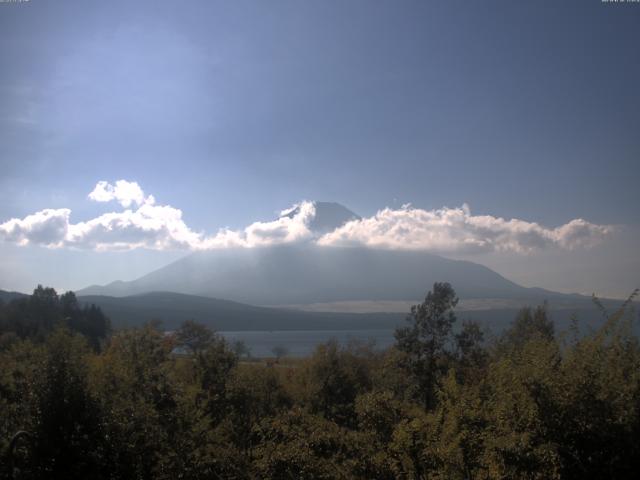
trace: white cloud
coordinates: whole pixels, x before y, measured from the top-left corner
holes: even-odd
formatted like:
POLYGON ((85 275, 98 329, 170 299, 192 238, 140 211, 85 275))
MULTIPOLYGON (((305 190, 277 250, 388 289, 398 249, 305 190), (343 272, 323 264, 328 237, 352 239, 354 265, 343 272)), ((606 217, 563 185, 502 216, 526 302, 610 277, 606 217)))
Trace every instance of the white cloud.
POLYGON ((4 223, 0 224, 0 237, 2 237, 7 241, 14 242, 20 245, 26 245, 30 243, 52 247, 58 247, 62 245, 67 234, 69 223, 69 218, 71 211, 68 209, 46 209, 21 219, 13 218, 4 223))
POLYGON ((311 231, 309 226, 316 215, 315 203, 304 201, 284 211, 282 216, 274 221, 253 223, 241 230, 222 229, 217 233, 209 236, 191 229, 183 220, 181 210, 167 205, 156 205, 152 195, 147 196, 136 182, 117 180, 114 185, 100 180, 89 195, 90 199, 101 202, 116 200, 124 207, 123 211, 106 213, 85 222, 70 223, 70 209, 46 209, 21 219, 15 218, 0 224, 0 238, 22 245, 32 244, 55 248, 67 247, 98 250, 126 250, 141 248, 160 250, 175 249, 198 250, 233 248, 250 248, 284 243, 313 242, 323 246, 360 246, 389 249, 420 250, 448 253, 503 251, 525 253, 555 247, 567 249, 590 246, 599 242, 612 231, 612 227, 593 224, 581 219, 576 219, 556 228, 547 228, 536 223, 515 219, 508 220, 488 215, 472 215, 467 205, 457 208, 444 208, 437 210, 423 210, 406 205, 397 210, 386 208, 371 217, 349 222, 331 232, 321 236, 311 231))
POLYGON ((0 238, 23 245, 32 244, 54 248, 69 247, 102 251, 109 250, 127 250, 142 248, 159 250, 176 249, 199 250, 238 247, 246 248, 301 241, 312 237, 307 225, 316 212, 312 202, 301 202, 297 215, 282 218, 269 222, 256 222, 241 230, 221 229, 216 235, 208 236, 194 231, 186 225, 182 218, 182 210, 166 205, 156 205, 153 196, 145 196, 143 191, 136 182, 119 180, 113 185, 105 181, 100 181, 89 195, 90 199, 101 202, 116 200, 124 207, 136 205, 136 209, 127 209, 123 211, 106 213, 90 220, 74 224, 70 222, 71 209, 46 209, 21 219, 12 219, 0 225, 0 238))
POLYGON ((131 182, 124 180, 117 180, 114 185, 104 181, 99 181, 92 192, 87 196, 92 200, 99 202, 108 202, 114 200, 118 201, 123 207, 127 208, 134 204, 139 206, 145 203, 153 204, 156 200, 150 195, 145 198, 144 193, 142 189, 137 182, 131 182))
POLYGON ((380 211, 373 217, 352 221, 320 238, 318 244, 328 246, 345 246, 362 245, 375 248, 436 251, 444 253, 469 252, 507 251, 521 253, 527 253, 555 246, 568 249, 591 246, 599 242, 612 231, 612 226, 596 225, 577 218, 557 228, 546 228, 536 223, 515 219, 508 220, 488 215, 473 216, 465 203, 461 208, 445 208, 434 210, 416 209, 407 204, 397 211, 387 208, 380 211))
POLYGON ((277 244, 298 242, 311 239, 313 234, 308 227, 310 221, 315 215, 315 208, 312 202, 305 201, 282 212, 290 213, 297 209, 297 213, 291 217, 283 216, 274 221, 266 222, 255 222, 240 231, 225 229, 221 230, 218 234, 203 241, 201 248, 208 249, 234 247, 243 247, 247 248, 277 244))
POLYGON ((64 243, 69 246, 99 250, 113 250, 143 248, 160 250, 173 249, 188 249, 197 248, 201 241, 202 235, 193 231, 183 222, 181 210, 168 206, 160 206, 149 204, 144 204, 136 210, 128 210, 104 214, 88 221, 69 225, 68 232, 64 243))

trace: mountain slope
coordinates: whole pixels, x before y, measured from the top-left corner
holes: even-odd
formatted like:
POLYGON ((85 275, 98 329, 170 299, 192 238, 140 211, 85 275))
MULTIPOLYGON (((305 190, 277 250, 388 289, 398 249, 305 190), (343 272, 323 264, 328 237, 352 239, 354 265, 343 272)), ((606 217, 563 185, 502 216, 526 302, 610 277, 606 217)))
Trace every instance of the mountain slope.
POLYGON ((97 295, 124 296, 156 291, 167 291, 225 299, 257 305, 301 304, 355 300, 420 300, 436 281, 448 281, 453 285, 461 298, 515 298, 535 302, 544 300, 576 298, 539 289, 528 289, 511 282, 488 268, 471 262, 452 260, 422 252, 373 250, 364 248, 343 248, 287 245, 249 249, 230 249, 195 253, 131 282, 115 282, 103 287, 95 286, 79 291, 78 295, 97 295))

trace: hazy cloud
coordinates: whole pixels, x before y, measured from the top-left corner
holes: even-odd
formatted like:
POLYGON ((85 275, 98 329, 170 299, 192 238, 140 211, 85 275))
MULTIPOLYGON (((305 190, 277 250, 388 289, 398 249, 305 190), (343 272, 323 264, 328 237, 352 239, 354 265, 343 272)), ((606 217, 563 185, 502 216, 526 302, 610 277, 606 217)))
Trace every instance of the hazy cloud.
POLYGON ((126 210, 107 213, 85 222, 70 223, 70 209, 46 209, 21 219, 11 219, 0 225, 0 238, 23 245, 34 244, 52 248, 69 247, 98 250, 126 250, 141 248, 161 250, 174 249, 201 250, 239 247, 246 248, 309 241, 324 246, 363 246, 375 248, 421 250, 447 253, 503 251, 526 253, 551 247, 569 249, 591 246, 599 242, 613 230, 610 226, 593 224, 578 218, 556 228, 547 228, 536 223, 515 219, 508 220, 488 215, 472 215, 466 204, 459 208, 445 208, 434 210, 423 210, 406 205, 399 209, 385 208, 372 217, 350 221, 331 232, 320 236, 309 227, 317 212, 314 203, 305 201, 283 211, 281 217, 273 221, 253 223, 241 230, 222 229, 213 236, 194 231, 183 221, 181 210, 168 205, 156 205, 152 195, 147 196, 136 182, 117 180, 114 185, 102 180, 98 182, 88 198, 99 202, 118 201, 126 210))
POLYGON ((372 217, 352 221, 320 238, 318 244, 328 246, 339 246, 362 245, 376 248, 422 250, 441 252, 469 252, 510 251, 520 253, 526 253, 554 246, 570 249, 578 247, 589 247, 599 242, 612 231, 612 227, 593 224, 581 219, 575 219, 566 224, 556 228, 546 228, 536 223, 515 219, 508 220, 488 215, 472 215, 468 206, 464 204, 461 208, 445 208, 433 210, 426 210, 414 208, 408 205, 396 210, 385 208, 372 217))

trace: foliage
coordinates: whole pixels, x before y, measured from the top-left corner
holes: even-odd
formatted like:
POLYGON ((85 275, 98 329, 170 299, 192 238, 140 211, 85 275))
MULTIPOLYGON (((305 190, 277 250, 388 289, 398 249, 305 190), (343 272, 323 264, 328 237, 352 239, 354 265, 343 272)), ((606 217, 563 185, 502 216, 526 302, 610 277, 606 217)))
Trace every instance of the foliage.
POLYGON ((355 400, 358 395, 369 390, 371 386, 370 364, 368 357, 371 352, 359 350, 360 345, 350 345, 342 349, 334 339, 320 345, 302 368, 302 381, 304 385, 303 400, 313 413, 317 414, 340 425, 349 426, 354 426, 356 422, 355 407, 355 400))
POLYGON ((22 339, 28 338, 35 341, 42 342, 57 326, 64 326, 72 331, 84 335, 93 349, 97 351, 110 332, 110 323, 108 319, 98 307, 92 304, 81 306, 73 292, 67 292, 59 297, 53 288, 38 286, 31 296, 13 300, 7 304, 0 303, 0 348, 7 342, 10 335, 14 335, 22 339))
POLYGON ((545 306, 523 309, 500 337, 488 344, 479 325, 465 322, 456 330, 454 310, 458 298, 450 284, 436 284, 423 303, 412 308, 408 326, 397 331, 397 344, 383 352, 357 342, 340 346, 335 340, 319 346, 311 357, 280 362, 238 362, 243 349, 229 346, 223 338, 196 322, 185 322, 176 332, 167 335, 152 324, 106 336, 108 322, 100 312, 79 306, 74 296, 39 287, 30 298, 0 306, 0 479, 10 478, 9 464, 13 463, 16 478, 161 479, 249 479, 256 478, 335 479, 530 479, 635 478, 640 464, 640 344, 634 332, 633 296, 612 314, 603 310, 603 322, 597 330, 568 342, 556 332, 545 306), (10 440, 17 431, 25 431, 12 457, 8 456, 10 440))
POLYGON ((436 398, 436 390, 439 379, 447 367, 452 331, 456 318, 453 310, 458 303, 458 299, 451 285, 447 283, 435 283, 432 291, 428 293, 423 303, 412 307, 411 313, 407 319, 410 325, 396 330, 397 348, 406 354, 404 365, 407 373, 414 382, 416 389, 415 398, 427 409, 433 408, 436 398))

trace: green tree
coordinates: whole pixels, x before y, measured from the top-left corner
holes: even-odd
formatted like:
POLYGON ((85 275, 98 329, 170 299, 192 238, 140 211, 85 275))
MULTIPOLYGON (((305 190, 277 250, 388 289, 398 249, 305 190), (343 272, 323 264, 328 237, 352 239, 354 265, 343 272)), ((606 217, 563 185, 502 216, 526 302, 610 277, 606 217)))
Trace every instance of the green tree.
POLYGON ((182 347, 187 353, 191 353, 197 355, 209 348, 215 339, 214 332, 203 324, 197 322, 193 320, 186 320, 181 325, 174 335, 177 346, 182 347))
POLYGON ((293 479, 358 479, 381 478, 372 473, 368 467, 370 458, 370 451, 360 435, 355 433, 319 416, 310 414, 302 409, 294 408, 273 418, 266 418, 256 431, 260 442, 254 451, 254 478, 293 479))
POLYGON ((189 365, 190 375, 198 386, 198 392, 195 398, 196 403, 207 415, 212 425, 216 425, 223 419, 226 412, 226 389, 231 370, 236 366, 238 358, 223 338, 204 325, 191 320, 183 323, 174 336, 177 345, 183 347, 186 352, 185 363, 189 365))
POLYGON ((547 340, 553 340, 555 337, 555 326, 549 315, 547 303, 533 309, 530 307, 526 307, 520 310, 508 329, 502 335, 498 344, 499 351, 506 352, 521 348, 529 341, 536 338, 547 340))
POLYGON ((341 347, 336 340, 331 340, 325 344, 319 345, 314 353, 306 362, 301 372, 305 393, 305 401, 310 405, 312 412, 321 414, 325 418, 335 422, 340 425, 355 426, 357 419, 355 412, 355 401, 357 396, 370 390, 371 386, 371 355, 369 351, 360 349, 355 345, 341 347))
POLYGON ((435 283, 432 291, 428 293, 423 303, 412 307, 407 320, 411 325, 395 330, 396 348, 406 354, 405 367, 407 372, 415 382, 417 389, 416 395, 425 409, 433 408, 436 400, 435 395, 438 379, 446 369, 452 340, 451 336, 456 317, 453 310, 458 303, 458 299, 454 290, 449 283, 435 283))
POLYGON ((31 296, 12 300, 9 304, 0 308, 0 333, 13 333, 21 338, 29 338, 39 342, 44 341, 49 333, 57 326, 64 325, 71 330, 83 334, 96 352, 110 332, 110 321, 97 306, 92 305, 81 308, 74 293, 69 291, 59 297, 54 289, 38 285, 31 296))
POLYGON ((60 296, 60 301, 61 315, 69 328, 84 335, 89 343, 95 351, 99 350, 102 344, 110 332, 110 321, 104 314, 100 308, 93 304, 81 308, 76 296, 73 291, 69 291, 60 296))
POLYGON ((291 400, 285 391, 275 370, 258 364, 241 366, 231 372, 226 391, 226 400, 228 407, 226 419, 229 421, 228 436, 241 452, 249 457, 257 439, 253 434, 254 430, 264 418, 276 415, 291 406, 291 400))
POLYGON ((632 294, 627 302, 610 315, 607 311, 603 326, 592 334, 579 339, 577 343, 566 350, 558 377, 556 397, 558 413, 548 428, 551 435, 560 446, 559 453, 562 459, 562 478, 634 478, 640 468, 640 446, 637 440, 640 434, 640 344, 633 328, 635 314, 631 302, 636 295, 632 294))
MULTIPOLYGON (((8 452, 10 439, 19 431, 33 432, 35 428, 35 419, 37 399, 34 387, 35 383, 42 371, 41 367, 44 362, 44 348, 29 341, 20 341, 16 339, 0 351, 0 479, 9 478, 6 470, 9 466, 8 452)), ((33 451, 29 451, 25 464, 31 464, 33 451)))
POLYGON ((34 458, 44 478, 86 478, 94 476, 101 470, 102 457, 101 452, 103 447, 99 407, 90 394, 87 382, 87 360, 89 352, 85 339, 62 328, 57 328, 45 342, 45 351, 34 385, 34 404, 35 410, 32 434, 35 438, 36 450, 34 458))
POLYGON ((488 367, 486 380, 482 386, 482 402, 483 414, 486 424, 482 462, 490 478, 529 478, 533 479, 560 478, 561 463, 557 443, 549 433, 558 414, 558 408, 554 393, 559 391, 558 382, 561 378, 560 366, 563 358, 557 342, 539 336, 535 336, 506 356, 495 357, 488 367))
POLYGON ((174 361, 171 353, 173 346, 162 333, 148 325, 142 328, 119 332, 112 336, 103 354, 92 364, 91 387, 104 415, 103 426, 107 440, 105 451, 108 469, 115 478, 130 478, 139 479, 170 478, 184 468, 184 455, 178 455, 182 439, 176 387, 171 375, 174 361))
POLYGON ((455 334, 456 356, 457 373, 459 377, 464 378, 465 383, 474 383, 480 380, 485 366, 488 359, 488 355, 484 343, 484 332, 478 323, 471 321, 463 321, 461 330, 455 334))

